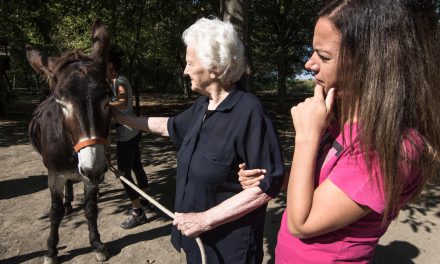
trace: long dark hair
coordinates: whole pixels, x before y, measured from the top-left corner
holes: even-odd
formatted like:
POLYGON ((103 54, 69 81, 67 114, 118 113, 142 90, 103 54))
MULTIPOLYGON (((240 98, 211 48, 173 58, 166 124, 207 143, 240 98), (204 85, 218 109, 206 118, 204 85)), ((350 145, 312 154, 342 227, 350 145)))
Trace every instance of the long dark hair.
POLYGON ((369 171, 371 176, 372 163, 379 161, 382 177, 381 181, 385 196, 386 205, 384 215, 384 223, 397 212, 405 180, 402 176, 402 162, 416 162, 422 171, 420 190, 428 178, 438 173, 438 152, 440 148, 440 116, 438 102, 440 86, 440 60, 438 45, 438 24, 433 1, 425 0, 335 0, 326 2, 318 17, 327 17, 341 36, 338 67, 338 94, 337 101, 338 117, 341 123, 352 122, 356 115, 358 121, 359 139, 369 171), (403 142, 417 141, 409 131, 416 131, 417 136, 424 144, 414 144, 420 156, 417 160, 409 161, 403 142))

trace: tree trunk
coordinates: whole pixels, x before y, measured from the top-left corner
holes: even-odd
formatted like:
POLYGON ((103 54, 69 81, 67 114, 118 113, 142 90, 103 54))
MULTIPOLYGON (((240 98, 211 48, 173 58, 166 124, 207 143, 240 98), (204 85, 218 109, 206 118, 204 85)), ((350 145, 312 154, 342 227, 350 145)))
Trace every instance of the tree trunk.
POLYGON ((185 98, 191 98, 191 85, 188 84, 189 82, 187 77, 186 79, 183 73, 185 69, 186 65, 186 60, 185 63, 176 51, 175 56, 176 60, 178 63, 179 67, 176 73, 178 77, 179 82, 179 86, 185 98))
POLYGON ((277 66, 278 68, 278 94, 277 98, 278 104, 283 108, 287 107, 286 106, 286 93, 287 87, 286 83, 287 75, 286 76, 287 70, 287 51, 285 47, 279 47, 278 56, 278 62, 277 66))
POLYGON ((220 16, 223 17, 223 21, 227 21, 231 22, 242 40, 245 48, 245 54, 247 67, 245 73, 240 80, 244 87, 249 91, 253 91, 254 89, 252 74, 252 63, 251 52, 250 39, 249 16, 249 0, 220 0, 220 16))
MULTIPOLYGON (((144 16, 144 12, 147 1, 148 0, 146 0, 142 2, 140 9, 139 15, 139 19, 137 25, 137 30, 136 37, 134 45, 133 52, 130 57, 129 67, 128 71, 128 75, 130 83, 134 84, 134 81, 132 77, 133 72, 133 68, 134 62, 136 58, 139 45, 140 38, 142 29, 142 24, 144 16)), ((132 88, 135 95, 135 112, 138 117, 140 115, 139 96, 140 98, 139 90, 137 86, 138 85, 133 85, 132 88)))
POLYGON ((136 87, 140 86, 138 84, 137 78, 136 80, 135 78, 133 82, 131 82, 132 86, 132 90, 135 91, 135 112, 136 116, 140 116, 140 98, 139 89, 136 87))
POLYGON ((0 69, 0 116, 5 115, 3 116, 8 116, 9 114, 9 109, 8 102, 6 85, 6 81, 4 81, 3 74, 3 70, 0 69))
POLYGON ((1 96, 0 94, 1 100, 0 115, 3 115, 8 116, 9 114, 9 104, 13 102, 16 98, 16 96, 13 92, 12 88, 11 87, 11 83, 4 69, 0 69, 0 90, 1 96))

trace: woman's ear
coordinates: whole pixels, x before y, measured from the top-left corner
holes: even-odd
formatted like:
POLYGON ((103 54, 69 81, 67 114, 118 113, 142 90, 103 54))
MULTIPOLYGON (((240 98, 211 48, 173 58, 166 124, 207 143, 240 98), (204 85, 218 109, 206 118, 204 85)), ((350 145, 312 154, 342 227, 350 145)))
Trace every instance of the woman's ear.
POLYGON ((210 78, 212 79, 216 79, 219 75, 217 71, 217 67, 213 66, 215 67, 211 67, 213 68, 209 70, 210 78))
POLYGON ((216 79, 217 77, 217 73, 213 71, 210 71, 210 78, 212 79, 216 79))

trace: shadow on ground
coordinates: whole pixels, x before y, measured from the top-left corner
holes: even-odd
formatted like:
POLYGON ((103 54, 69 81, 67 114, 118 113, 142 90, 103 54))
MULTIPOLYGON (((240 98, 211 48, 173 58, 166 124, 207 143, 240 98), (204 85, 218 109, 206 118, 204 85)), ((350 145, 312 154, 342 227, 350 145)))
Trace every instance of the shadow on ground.
POLYGON ((11 180, 1 181, 0 188, 0 200, 5 199, 9 199, 38 192, 48 187, 47 182, 47 175, 36 175, 32 176, 29 176, 25 178, 13 179, 11 180))
POLYGON ((394 241, 389 244, 385 246, 379 244, 376 248, 375 255, 370 264, 408 264, 415 263, 413 260, 420 254, 420 250, 414 245, 410 243, 403 241, 394 241))
MULTIPOLYGON (((126 247, 141 242, 145 242, 146 238, 150 239, 154 239, 160 237, 169 235, 171 229, 171 225, 166 225, 164 226, 148 230, 134 234, 127 235, 119 238, 112 241, 107 241, 106 243, 110 256, 109 260, 111 263, 111 258, 117 255, 126 247)), ((22 263, 33 259, 37 259, 44 255, 45 251, 37 251, 0 260, 0 263, 5 264, 13 264, 22 263)), ((59 263, 64 263, 69 261, 73 259, 78 256, 88 254, 92 252, 92 248, 88 246, 86 247, 78 248, 67 252, 58 256, 59 263)), ((60 250, 66 247, 65 246, 61 246, 57 248, 60 250)), ((90 258, 94 258, 94 256, 90 254, 90 258)))
MULTIPOLYGON (((147 134, 143 134, 140 147, 144 166, 161 166, 161 169, 152 172, 147 171, 150 182, 151 195, 167 208, 172 209, 174 202, 176 168, 175 170, 176 151, 169 139, 147 134)), ((413 232, 418 233, 421 229, 430 232, 432 228, 438 228, 435 223, 426 220, 422 217, 432 213, 440 218, 439 206, 440 202, 440 183, 432 185, 424 194, 424 199, 406 206, 403 210, 408 213, 406 217, 399 219, 402 223, 410 225, 413 232)), ((275 96, 259 96, 278 130, 286 167, 290 162, 293 148, 294 134, 289 111, 278 107, 275 96)), ((387 245, 379 245, 376 250, 374 259, 372 263, 378 264, 411 263, 420 254, 420 250, 415 245, 402 241, 394 241, 387 245)), ((26 178, 2 181, 0 185, 0 200, 12 198, 37 192, 47 188, 47 175, 34 175, 26 178)), ((27 133, 28 115, 14 116, 7 120, 0 120, 0 147, 8 147, 14 145, 28 143, 27 133)), ((285 193, 281 193, 275 200, 275 205, 267 209, 266 228, 271 223, 271 229, 265 228, 264 239, 268 246, 269 263, 274 263, 275 256, 274 252, 277 235, 286 201, 285 193)), ((161 236, 169 235, 171 226, 167 225, 162 227, 135 234, 129 235, 107 242, 110 249, 111 256, 115 256, 126 246, 146 240, 145 237, 155 238, 161 236)), ((114 209, 111 214, 118 214, 126 212, 129 203, 121 184, 116 186, 104 183, 101 188, 100 203, 109 203, 114 209)), ((189 105, 186 100, 185 103, 168 104, 144 109, 140 111, 150 116, 171 116, 184 110, 189 105)), ((0 263, 21 263, 41 256, 45 251, 38 251, 1 260, 0 263)), ((65 262, 71 260, 76 256, 92 252, 88 246, 70 251, 66 254, 60 256, 60 261, 65 262)), ((82 206, 76 206, 72 215, 65 217, 68 219, 82 213, 82 206)), ((156 214, 152 220, 160 218, 168 219, 165 215, 156 214)), ((290 106, 303 99, 299 97, 289 102, 290 106)), ((85 220, 76 222, 77 226, 85 224, 85 220)), ((105 177, 114 177, 111 173, 105 177)), ((80 194, 76 199, 83 199, 80 194)))
POLYGON ((22 263, 33 259, 37 259, 43 255, 44 255, 45 251, 36 251, 26 254, 20 255, 5 259, 0 260, 0 263, 3 264, 13 264, 22 263))
POLYGON ((419 216, 426 216, 432 213, 440 219, 440 179, 438 179, 437 182, 431 183, 422 194, 419 199, 415 202, 408 204, 401 210, 407 214, 407 217, 401 221, 402 223, 410 225, 410 226, 414 233, 418 232, 422 229, 430 234, 433 228, 438 228, 434 222, 428 220, 424 217, 419 216))
POLYGON ((29 120, 29 116, 25 115, 11 115, 6 119, 0 119, 0 147, 8 147, 14 145, 25 144, 29 143, 27 131, 29 120))

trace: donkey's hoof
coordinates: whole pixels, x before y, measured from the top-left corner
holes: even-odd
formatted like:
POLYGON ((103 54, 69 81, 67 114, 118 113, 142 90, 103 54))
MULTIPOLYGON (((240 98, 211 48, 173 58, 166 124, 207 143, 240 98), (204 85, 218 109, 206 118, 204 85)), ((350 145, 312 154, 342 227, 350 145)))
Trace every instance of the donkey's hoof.
POLYGON ((103 262, 107 260, 108 260, 109 256, 109 254, 107 248, 104 248, 101 252, 95 251, 94 250, 96 260, 99 262, 103 262))
POLYGON ((58 264, 58 260, 56 256, 54 257, 52 257, 44 256, 44 264, 58 264))

